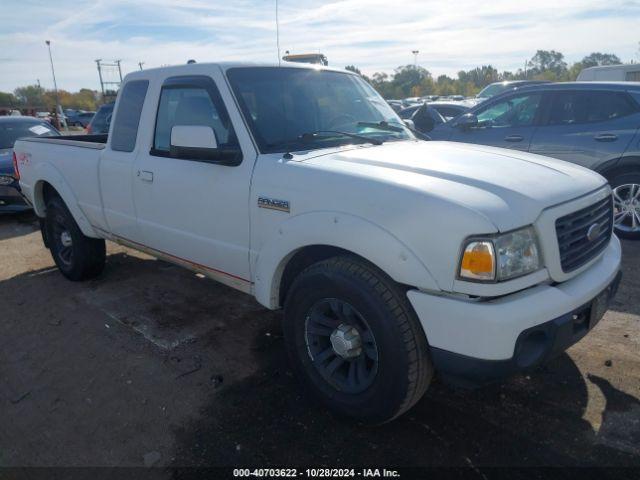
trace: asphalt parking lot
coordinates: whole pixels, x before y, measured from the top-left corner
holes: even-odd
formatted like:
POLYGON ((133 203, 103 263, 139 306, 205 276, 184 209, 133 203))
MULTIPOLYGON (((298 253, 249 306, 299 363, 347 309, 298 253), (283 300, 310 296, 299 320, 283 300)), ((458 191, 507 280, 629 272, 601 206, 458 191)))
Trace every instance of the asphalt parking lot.
POLYGON ((56 271, 48 251, 44 249, 33 216, 0 217, 0 466, 124 466, 307 465, 488 466, 640 466, 640 243, 624 242, 624 278, 618 295, 609 312, 589 336, 542 370, 475 391, 456 390, 436 381, 419 404, 401 419, 381 427, 366 427, 336 419, 302 395, 288 367, 279 325, 280 313, 267 311, 246 295, 153 258, 109 243, 107 267, 101 278, 85 283, 69 283, 56 271))

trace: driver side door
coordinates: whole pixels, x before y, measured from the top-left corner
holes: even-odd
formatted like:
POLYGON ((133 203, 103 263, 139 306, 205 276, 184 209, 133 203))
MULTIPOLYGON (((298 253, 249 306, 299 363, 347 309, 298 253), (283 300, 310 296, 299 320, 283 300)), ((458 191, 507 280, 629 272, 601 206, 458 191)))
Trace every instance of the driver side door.
POLYGON ((251 173, 256 155, 246 131, 236 128, 235 110, 224 105, 232 101, 224 87, 224 81, 217 72, 214 78, 199 75, 170 77, 164 80, 159 93, 159 99, 147 138, 151 148, 143 150, 137 158, 134 170, 133 189, 140 238, 137 242, 157 256, 164 256, 202 272, 226 284, 246 291, 250 288, 249 253, 249 193, 251 173), (205 128, 215 139, 215 150, 236 150, 242 156, 231 165, 189 153, 189 138, 205 128), (177 132, 182 138, 181 149, 175 148, 177 132))
POLYGON ((531 92, 529 93, 520 93, 502 97, 483 106, 474 112, 478 119, 477 125, 469 128, 458 127, 453 130, 452 141, 486 145, 523 151, 528 151, 537 126, 543 96, 542 92, 531 92))

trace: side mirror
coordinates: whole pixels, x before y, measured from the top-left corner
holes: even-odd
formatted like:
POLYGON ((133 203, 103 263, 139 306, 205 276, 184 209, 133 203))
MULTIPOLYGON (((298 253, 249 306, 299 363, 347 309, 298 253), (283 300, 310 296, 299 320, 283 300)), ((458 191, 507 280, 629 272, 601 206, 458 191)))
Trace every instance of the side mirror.
POLYGON ((403 119, 404 124, 411 129, 415 129, 415 125, 413 121, 414 120, 409 119, 405 119, 404 121, 403 119))
POLYGON ((416 129, 421 132, 425 133, 429 132, 433 130, 435 126, 435 121, 432 116, 430 112, 430 107, 425 103, 417 109, 414 113, 411 118, 414 124, 416 129))
POLYGON ((185 159, 232 166, 238 165, 242 159, 241 151, 239 147, 230 147, 220 148, 218 144, 214 130, 210 126, 194 125, 177 125, 172 127, 171 132, 170 155, 173 158, 185 159))
POLYGON ((478 126, 478 119, 476 115, 472 113, 465 113, 458 118, 455 122, 455 126, 463 130, 467 130, 478 126))

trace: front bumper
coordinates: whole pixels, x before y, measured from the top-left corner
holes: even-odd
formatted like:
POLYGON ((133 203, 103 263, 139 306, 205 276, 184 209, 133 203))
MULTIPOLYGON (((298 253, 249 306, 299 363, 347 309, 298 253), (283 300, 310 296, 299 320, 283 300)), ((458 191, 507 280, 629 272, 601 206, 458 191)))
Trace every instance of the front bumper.
POLYGON ((465 299, 433 295, 414 290, 408 292, 408 297, 418 315, 429 342, 435 367, 444 376, 459 383, 482 384, 543 363, 581 339, 600 319, 602 311, 592 317, 591 312, 594 299, 599 299, 598 307, 606 306, 615 293, 620 279, 621 245, 615 235, 601 257, 587 270, 567 281, 556 285, 540 285, 510 295, 487 301, 465 299))

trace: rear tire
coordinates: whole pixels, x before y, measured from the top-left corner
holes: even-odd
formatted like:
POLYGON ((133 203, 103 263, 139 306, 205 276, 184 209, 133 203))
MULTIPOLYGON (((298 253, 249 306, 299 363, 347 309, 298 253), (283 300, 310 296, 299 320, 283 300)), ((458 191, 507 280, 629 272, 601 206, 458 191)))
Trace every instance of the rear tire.
POLYGON ((385 274, 369 263, 356 257, 345 256, 331 258, 310 266, 295 279, 286 297, 284 317, 284 330, 287 347, 295 372, 311 395, 320 401, 336 414, 375 424, 391 421, 412 407, 424 394, 433 376, 433 367, 429 356, 427 339, 416 315, 406 297, 406 292, 385 274))
POLYGON ((48 201, 45 225, 48 245, 55 263, 63 275, 68 279, 74 281, 81 281, 96 277, 104 270, 106 254, 105 240, 87 237, 83 234, 66 206, 60 197, 55 196, 48 201))
POLYGON ((613 190, 614 201, 615 221, 614 226, 616 235, 622 238, 633 240, 640 240, 640 173, 626 173, 615 176, 611 179, 610 183, 613 190))

